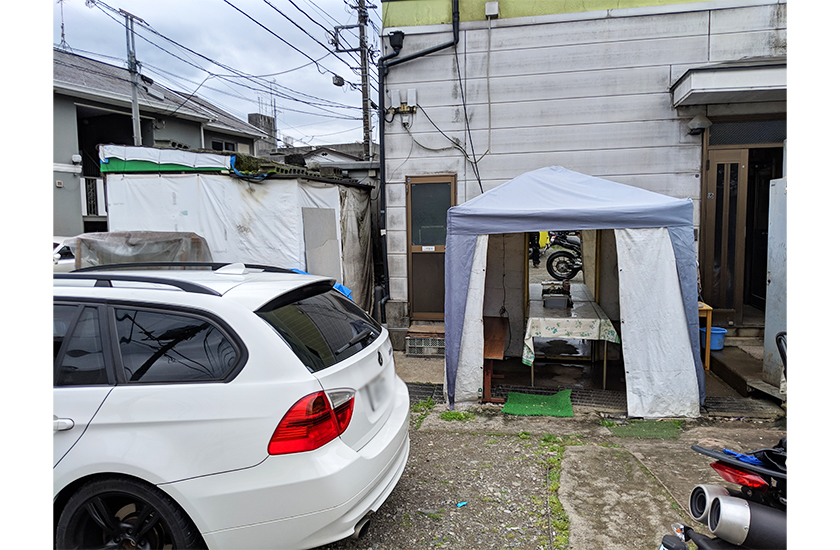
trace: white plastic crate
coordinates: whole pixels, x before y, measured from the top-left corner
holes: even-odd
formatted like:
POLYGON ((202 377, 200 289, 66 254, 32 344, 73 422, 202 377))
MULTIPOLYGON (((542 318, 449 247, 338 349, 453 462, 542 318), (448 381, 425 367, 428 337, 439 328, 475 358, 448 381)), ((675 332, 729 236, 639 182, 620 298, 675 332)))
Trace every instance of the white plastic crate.
POLYGON ((442 357, 445 353, 445 338, 429 337, 430 338, 414 337, 406 337, 406 356, 419 357, 442 357))

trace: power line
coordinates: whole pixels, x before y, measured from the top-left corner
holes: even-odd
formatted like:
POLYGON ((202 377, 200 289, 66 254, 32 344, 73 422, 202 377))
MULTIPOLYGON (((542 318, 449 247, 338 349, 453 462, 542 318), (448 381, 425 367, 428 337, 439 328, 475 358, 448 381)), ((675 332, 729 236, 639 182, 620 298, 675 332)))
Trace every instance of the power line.
MULTIPOLYGON (((267 82, 261 82, 263 79, 228 66, 191 49, 160 33, 144 22, 144 29, 184 50, 224 69, 235 74, 231 75, 216 74, 195 63, 181 57, 164 48, 141 35, 144 40, 153 46, 183 62, 199 70, 213 75, 223 80, 230 78, 245 78, 262 87, 260 91, 237 82, 232 83, 249 89, 266 93, 273 93, 273 85, 310 99, 326 103, 319 104, 339 108, 356 108, 306 94, 287 87, 267 82)), ((104 12, 99 5, 103 5, 112 11, 117 11, 103 2, 97 1, 95 5, 104 12)), ((307 102, 291 96, 280 95, 280 97, 295 101, 307 102)), ((124 26, 122 22, 109 15, 116 22, 124 26)), ((318 60, 312 60, 316 65, 318 60)))
MULTIPOLYGON (((327 36, 332 36, 332 30, 326 27, 317 21, 310 15, 306 11, 302 9, 292 0, 288 0, 290 4, 305 16, 311 21, 317 25, 323 30, 324 30, 327 36)), ((345 41, 346 45, 350 45, 345 41)))
POLYGON ((354 72, 357 70, 351 66, 347 61, 340 57, 332 50, 317 39, 297 23, 267 0, 263 0, 265 3, 286 19, 310 38, 324 48, 331 54, 338 59, 354 72))
MULTIPOLYGON (((222 0, 227 4, 234 8, 250 20, 268 32, 276 38, 314 63, 318 67, 320 72, 321 65, 317 63, 317 61, 307 54, 277 34, 273 31, 233 4, 228 0, 222 0)), ((324 67, 324 71, 329 73, 337 77, 341 77, 338 74, 324 67)))

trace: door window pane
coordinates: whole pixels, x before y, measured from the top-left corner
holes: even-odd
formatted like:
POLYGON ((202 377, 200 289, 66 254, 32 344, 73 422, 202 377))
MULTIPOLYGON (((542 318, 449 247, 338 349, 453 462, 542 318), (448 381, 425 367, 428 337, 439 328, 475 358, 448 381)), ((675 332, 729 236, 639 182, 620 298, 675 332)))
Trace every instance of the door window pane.
MULTIPOLYGON (((108 380, 103 352, 98 310, 93 307, 85 307, 73 330, 73 333, 66 345, 66 350, 58 357, 61 361, 57 374, 55 384, 59 386, 108 384, 108 380)), ((66 319, 67 312, 65 309, 61 314, 66 319)))
POLYGON ((417 246, 445 245, 446 235, 446 213, 451 204, 451 190, 450 183, 445 183, 431 183, 411 184, 411 213, 412 245, 417 246))
POLYGON ((726 277, 725 302, 727 305, 734 304, 735 278, 735 269, 737 226, 737 212, 739 185, 739 163, 731 163, 729 166, 729 180, 728 219, 727 246, 726 273, 723 275, 726 277))
POLYGON ((183 315, 142 310, 117 309, 115 313, 119 345, 125 379, 130 382, 176 382, 221 380, 236 366, 239 355, 236 348, 219 329, 205 319, 183 315))

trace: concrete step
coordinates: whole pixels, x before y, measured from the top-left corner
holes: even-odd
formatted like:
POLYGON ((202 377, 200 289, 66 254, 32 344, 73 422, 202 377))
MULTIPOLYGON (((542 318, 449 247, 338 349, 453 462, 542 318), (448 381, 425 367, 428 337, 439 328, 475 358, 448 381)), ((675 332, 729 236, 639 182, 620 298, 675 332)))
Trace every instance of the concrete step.
POLYGON ((763 381, 762 377, 763 361, 734 346, 725 346, 721 351, 711 351, 710 370, 729 385, 743 397, 767 397, 780 401, 786 401, 786 396, 780 393, 779 389, 763 381))
POLYGON ((763 337, 737 336, 732 337, 727 335, 724 340, 724 347, 763 347, 764 343, 763 337))
POLYGON ((757 338, 763 340, 764 334, 764 326, 744 326, 738 327, 730 326, 728 327, 722 327, 727 329, 726 339, 733 338, 757 338))

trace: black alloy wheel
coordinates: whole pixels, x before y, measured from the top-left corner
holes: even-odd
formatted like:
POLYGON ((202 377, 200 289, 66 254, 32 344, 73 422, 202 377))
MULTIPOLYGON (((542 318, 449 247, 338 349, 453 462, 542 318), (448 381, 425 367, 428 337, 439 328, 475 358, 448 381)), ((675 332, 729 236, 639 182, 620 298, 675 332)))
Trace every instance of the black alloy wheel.
POLYGON ((577 258, 573 253, 563 250, 552 253, 546 263, 546 267, 549 274, 554 278, 561 281, 571 279, 581 270, 578 265, 577 258))
POLYGON ((172 499, 161 491, 138 481, 127 479, 106 478, 87 483, 71 497, 59 516, 55 541, 57 549, 102 549, 121 550, 196 549, 202 547, 202 540, 197 529, 188 517, 172 499))

